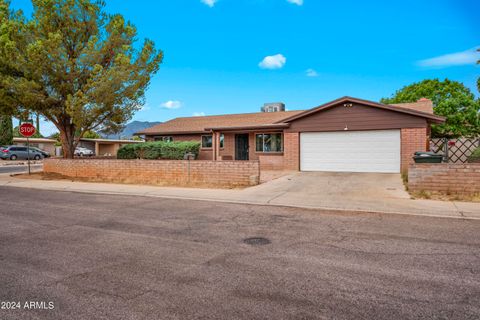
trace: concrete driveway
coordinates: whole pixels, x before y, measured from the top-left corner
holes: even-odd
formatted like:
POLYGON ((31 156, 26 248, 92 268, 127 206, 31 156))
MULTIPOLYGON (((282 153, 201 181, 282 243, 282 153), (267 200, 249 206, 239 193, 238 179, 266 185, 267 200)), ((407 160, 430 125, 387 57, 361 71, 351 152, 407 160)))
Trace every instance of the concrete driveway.
POLYGON ((257 197, 271 197, 268 203, 283 204, 289 204, 293 203, 302 204, 306 206, 325 207, 329 208, 371 210, 370 208, 378 208, 378 204, 383 204, 390 201, 410 199, 409 195, 405 190, 400 174, 364 173, 315 172, 298 172, 268 182, 253 188, 247 190, 257 197))
POLYGON ((376 201, 387 198, 396 199, 410 199, 409 195, 405 190, 400 174, 368 173, 321 172, 299 172, 291 175, 270 181, 255 188, 266 195, 280 192, 284 192, 284 195, 298 197, 331 203, 335 203, 349 201, 358 201, 363 202, 376 201))
POLYGON ((457 215, 476 216, 480 217, 477 203, 424 200, 413 200, 405 189, 400 174, 366 173, 311 172, 296 172, 251 188, 242 191, 242 196, 259 202, 263 201, 270 204, 318 208, 378 212, 388 212, 435 215, 457 215))

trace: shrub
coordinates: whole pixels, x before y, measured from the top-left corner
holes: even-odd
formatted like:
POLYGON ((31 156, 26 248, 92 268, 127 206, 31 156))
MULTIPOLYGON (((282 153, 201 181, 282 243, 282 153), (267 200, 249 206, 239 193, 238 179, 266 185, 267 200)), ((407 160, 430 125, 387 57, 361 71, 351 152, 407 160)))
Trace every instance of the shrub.
POLYGON ((167 142, 160 141, 156 142, 149 142, 134 144, 123 145, 118 151, 117 156, 118 159, 147 159, 154 160, 158 159, 179 160, 183 160, 185 153, 191 153, 195 154, 195 157, 198 157, 200 146, 200 142, 193 141, 179 142, 167 142))
POLYGON ((137 157, 135 153, 135 144, 126 144, 119 148, 118 152, 117 153, 117 158, 120 159, 136 159, 137 157))
POLYGON ((178 160, 184 158, 185 153, 193 153, 197 159, 200 147, 200 142, 190 141, 184 142, 177 142, 179 143, 165 142, 163 143, 164 145, 161 152, 161 158, 164 159, 178 160))
POLYGON ((468 158, 468 162, 472 162, 479 163, 480 161, 480 147, 478 147, 468 158))

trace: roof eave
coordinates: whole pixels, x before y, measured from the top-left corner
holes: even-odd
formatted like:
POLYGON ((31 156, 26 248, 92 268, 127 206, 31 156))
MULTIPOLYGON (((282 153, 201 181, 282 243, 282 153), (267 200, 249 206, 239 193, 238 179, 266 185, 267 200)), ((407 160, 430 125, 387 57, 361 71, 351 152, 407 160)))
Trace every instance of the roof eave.
POLYGON ((136 135, 149 135, 147 136, 156 135, 165 135, 163 136, 171 135, 198 134, 202 134, 206 132, 204 131, 200 131, 196 130, 198 131, 162 131, 142 132, 138 132, 133 134, 136 135))
POLYGON ((428 123, 441 124, 446 122, 446 118, 445 117, 437 116, 435 117, 437 118, 431 118, 427 119, 428 123))
POLYGON ((205 128, 205 131, 229 131, 248 130, 255 130, 276 129, 282 129, 287 128, 291 125, 287 123, 277 123, 275 124, 259 125, 243 126, 223 127, 219 127, 205 128))

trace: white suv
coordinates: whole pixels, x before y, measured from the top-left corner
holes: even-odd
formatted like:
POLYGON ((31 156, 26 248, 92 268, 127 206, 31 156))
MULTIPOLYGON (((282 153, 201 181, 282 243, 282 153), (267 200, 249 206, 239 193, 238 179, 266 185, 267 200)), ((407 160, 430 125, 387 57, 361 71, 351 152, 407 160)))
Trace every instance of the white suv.
POLYGON ((74 155, 77 156, 83 157, 86 156, 90 157, 95 155, 93 151, 89 149, 82 147, 77 147, 75 150, 74 155))

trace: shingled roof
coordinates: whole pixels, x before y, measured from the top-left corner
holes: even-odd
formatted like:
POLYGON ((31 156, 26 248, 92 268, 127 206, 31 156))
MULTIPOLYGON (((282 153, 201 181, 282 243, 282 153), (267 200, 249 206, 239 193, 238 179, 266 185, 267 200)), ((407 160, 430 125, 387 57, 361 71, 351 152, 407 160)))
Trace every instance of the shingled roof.
POLYGON ((418 102, 386 105, 370 101, 347 97, 343 97, 320 106, 307 110, 302 110, 278 112, 264 112, 237 114, 216 115, 212 116, 186 117, 176 118, 136 133, 138 135, 158 135, 181 134, 200 134, 212 129, 219 130, 224 130, 262 128, 281 128, 282 125, 288 126, 287 122, 306 116, 310 114, 333 106, 343 101, 351 101, 380 108, 427 118, 429 121, 441 123, 445 120, 441 117, 433 115, 433 105, 431 100, 427 99, 420 99, 418 102))
POLYGON ((184 117, 176 118, 141 131, 135 134, 142 135, 163 134, 191 134, 204 133, 207 128, 214 128, 219 127, 223 128, 248 127, 257 126, 259 127, 272 125, 282 120, 303 112, 303 110, 299 110, 297 111, 271 112, 264 112, 237 114, 218 115, 212 116, 184 117))

